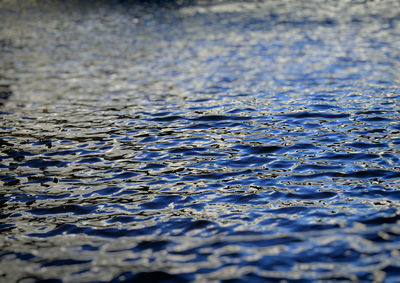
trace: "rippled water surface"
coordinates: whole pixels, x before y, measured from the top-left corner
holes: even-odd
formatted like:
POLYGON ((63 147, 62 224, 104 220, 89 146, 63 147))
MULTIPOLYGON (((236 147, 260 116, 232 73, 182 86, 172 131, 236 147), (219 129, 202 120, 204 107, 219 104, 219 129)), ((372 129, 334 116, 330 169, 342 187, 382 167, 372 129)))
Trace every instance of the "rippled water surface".
POLYGON ((4 1, 0 2, 0 127, 0 204, 0 281, 6 282, 57 279, 66 282, 85 282, 137 280, 143 282, 170 280, 174 282, 191 281, 234 280, 249 282, 280 279, 321 280, 399 281, 400 261, 400 87, 400 3, 396 1, 278 1, 251 2, 217 1, 212 2, 96 1, 4 1))

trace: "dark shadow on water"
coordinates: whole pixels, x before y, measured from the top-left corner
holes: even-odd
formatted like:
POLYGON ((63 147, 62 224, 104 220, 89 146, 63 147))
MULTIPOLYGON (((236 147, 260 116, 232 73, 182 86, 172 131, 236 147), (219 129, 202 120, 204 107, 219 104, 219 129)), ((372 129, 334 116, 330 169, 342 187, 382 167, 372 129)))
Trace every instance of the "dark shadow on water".
POLYGON ((10 85, 6 84, 0 84, 0 105, 3 105, 8 98, 12 95, 12 92, 10 88, 10 85))

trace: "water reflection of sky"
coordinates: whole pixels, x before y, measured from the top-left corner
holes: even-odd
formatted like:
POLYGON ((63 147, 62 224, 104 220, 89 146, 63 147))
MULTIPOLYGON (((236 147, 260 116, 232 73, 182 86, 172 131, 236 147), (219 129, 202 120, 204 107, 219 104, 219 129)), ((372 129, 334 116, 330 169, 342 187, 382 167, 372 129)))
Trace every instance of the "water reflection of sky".
POLYGON ((0 274, 8 281, 27 279, 62 279, 67 282, 145 280, 201 281, 238 279, 244 281, 290 279, 317 280, 396 281, 399 255, 398 235, 399 165, 399 5, 398 1, 362 2, 335 1, 189 2, 116 1, 78 2, 1 1, 0 6, 1 101, 0 176, 2 183, 0 225, 0 274))

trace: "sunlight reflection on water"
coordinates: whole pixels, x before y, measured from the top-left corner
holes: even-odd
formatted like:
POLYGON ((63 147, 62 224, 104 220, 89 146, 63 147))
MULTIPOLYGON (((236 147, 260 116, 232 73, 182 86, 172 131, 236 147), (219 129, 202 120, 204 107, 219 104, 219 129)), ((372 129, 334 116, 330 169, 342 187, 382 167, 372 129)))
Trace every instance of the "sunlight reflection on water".
POLYGON ((242 281, 290 279, 314 279, 377 281, 396 281, 399 268, 399 123, 399 3, 392 1, 350 3, 346 1, 318 1, 204 2, 100 1, 95 4, 76 1, 2 1, 0 5, 1 99, 0 175, 2 183, 0 225, 0 274, 5 281, 58 279, 68 282, 122 281, 126 280, 191 281, 236 279, 242 281))

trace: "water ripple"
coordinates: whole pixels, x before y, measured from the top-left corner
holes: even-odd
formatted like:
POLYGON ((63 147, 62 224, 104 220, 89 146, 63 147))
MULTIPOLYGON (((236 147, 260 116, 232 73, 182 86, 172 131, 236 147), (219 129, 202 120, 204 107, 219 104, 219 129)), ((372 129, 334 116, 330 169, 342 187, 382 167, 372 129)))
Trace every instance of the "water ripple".
POLYGON ((8 282, 128 282, 135 281, 186 282, 190 281, 257 282, 285 280, 294 281, 326 281, 397 282, 400 267, 399 184, 400 176, 399 31, 399 3, 389 0, 377 2, 321 1, 217 1, 99 1, 95 3, 58 1, 47 2, 29 1, 0 1, 0 56, 0 180, 2 187, 0 194, 0 278, 8 282))

